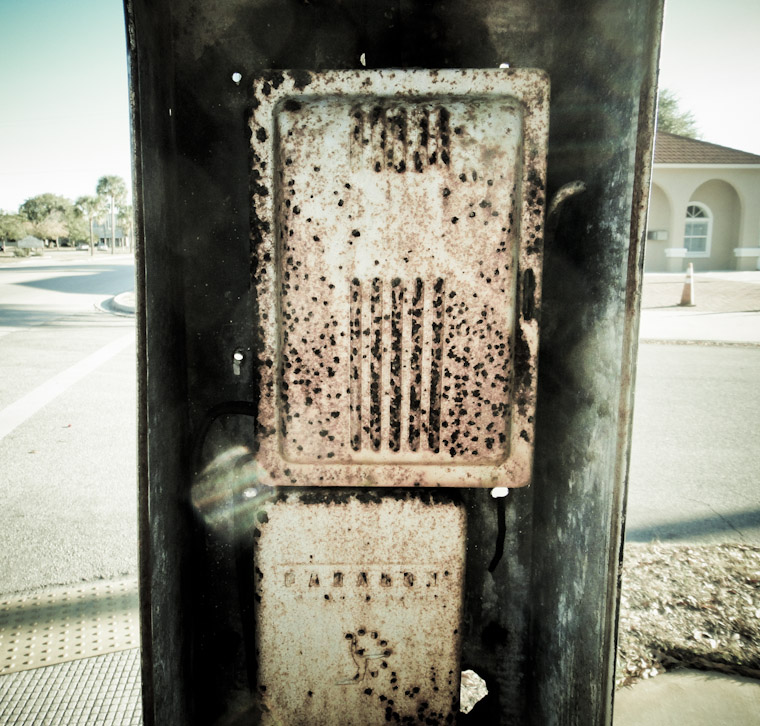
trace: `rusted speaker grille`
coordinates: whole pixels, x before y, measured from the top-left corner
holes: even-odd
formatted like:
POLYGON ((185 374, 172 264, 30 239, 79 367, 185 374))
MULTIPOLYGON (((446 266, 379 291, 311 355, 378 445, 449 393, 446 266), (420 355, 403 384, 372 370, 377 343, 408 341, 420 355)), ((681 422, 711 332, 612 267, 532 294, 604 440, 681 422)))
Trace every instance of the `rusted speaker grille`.
POLYGON ((263 348, 260 354, 259 462, 263 481, 282 484, 393 485, 519 485, 527 483, 531 462, 543 208, 546 82, 543 74, 475 71, 316 73, 304 89, 304 77, 273 74, 257 83, 252 124, 256 277, 263 348))
MULTIPOLYGON (((351 282, 349 402, 350 406, 350 440, 353 451, 383 451, 388 454, 425 451, 437 455, 444 448, 451 457, 479 457, 502 454, 505 441, 505 418, 509 385, 508 370, 509 358, 507 341, 500 340, 485 345, 469 344, 471 328, 475 328, 475 340, 484 340, 489 329, 487 308, 472 322, 463 323, 458 314, 455 290, 447 291, 444 279, 383 280, 376 278, 363 282, 355 277, 351 282), (464 324, 466 334, 463 342, 457 340, 464 324), (470 397, 469 411, 462 404, 470 397)), ((287 431, 289 422, 283 421, 283 430, 287 431)))
POLYGON ((403 173, 407 171, 421 173, 429 166, 449 166, 456 158, 452 160, 452 134, 463 132, 460 126, 453 132, 450 124, 451 114, 446 106, 432 102, 405 104, 385 98, 355 104, 350 110, 353 126, 349 143, 352 171, 370 168, 377 173, 385 171, 403 173))

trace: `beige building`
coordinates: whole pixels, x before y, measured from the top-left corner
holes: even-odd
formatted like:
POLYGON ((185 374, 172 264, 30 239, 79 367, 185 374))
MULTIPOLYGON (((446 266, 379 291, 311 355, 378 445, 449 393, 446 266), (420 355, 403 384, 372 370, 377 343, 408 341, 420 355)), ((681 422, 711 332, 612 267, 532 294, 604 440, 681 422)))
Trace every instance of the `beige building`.
POLYGON ((645 271, 682 271, 692 262, 696 271, 721 270, 760 270, 760 156, 710 143, 659 131, 656 138, 646 244, 645 271))

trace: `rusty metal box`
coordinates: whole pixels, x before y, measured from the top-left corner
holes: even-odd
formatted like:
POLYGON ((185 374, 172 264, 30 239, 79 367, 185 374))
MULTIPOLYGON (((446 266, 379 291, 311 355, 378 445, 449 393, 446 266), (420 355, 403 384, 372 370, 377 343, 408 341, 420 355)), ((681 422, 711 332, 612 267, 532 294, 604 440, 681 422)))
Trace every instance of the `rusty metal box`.
POLYGON ((522 486, 531 480, 548 116, 548 80, 541 70, 500 70, 271 72, 255 80, 252 119, 252 214, 258 306, 260 391, 257 457, 263 482, 275 485, 324 486, 522 486))

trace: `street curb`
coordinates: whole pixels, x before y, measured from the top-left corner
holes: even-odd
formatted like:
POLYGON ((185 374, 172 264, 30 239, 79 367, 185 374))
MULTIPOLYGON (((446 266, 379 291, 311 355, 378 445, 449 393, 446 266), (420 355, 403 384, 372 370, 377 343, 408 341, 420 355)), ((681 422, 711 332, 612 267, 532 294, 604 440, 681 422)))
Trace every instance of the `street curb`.
POLYGON ((95 308, 107 313, 120 316, 128 316, 130 317, 135 315, 135 297, 134 292, 127 292, 105 299, 100 302, 95 304, 95 308))
POLYGON ((709 347, 724 347, 753 348, 760 347, 760 342, 752 341, 737 341, 694 339, 653 338, 639 338, 639 344, 666 345, 693 345, 709 347))

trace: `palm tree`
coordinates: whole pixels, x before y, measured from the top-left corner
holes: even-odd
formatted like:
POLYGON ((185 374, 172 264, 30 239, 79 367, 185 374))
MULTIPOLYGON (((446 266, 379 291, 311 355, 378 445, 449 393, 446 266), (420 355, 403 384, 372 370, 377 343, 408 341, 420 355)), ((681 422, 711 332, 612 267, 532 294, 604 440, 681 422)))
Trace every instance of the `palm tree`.
POLYGON ((127 246, 127 251, 129 251, 129 241, 131 241, 132 229, 132 220, 133 210, 132 205, 123 204, 120 208, 117 218, 117 222, 121 227, 124 233, 127 246))
POLYGON ((124 207, 126 203, 127 189, 124 181, 120 176, 111 175, 101 177, 98 181, 96 187, 96 193, 101 200, 107 200, 110 207, 111 219, 111 253, 115 254, 115 209, 124 207))
POLYGON ((75 209, 78 214, 86 218, 88 222, 90 235, 89 244, 91 257, 94 253, 93 226, 95 220, 102 208, 101 200, 93 196, 80 196, 75 202, 75 209))

